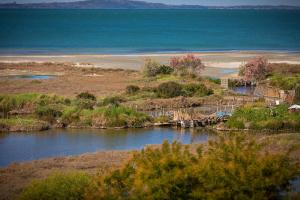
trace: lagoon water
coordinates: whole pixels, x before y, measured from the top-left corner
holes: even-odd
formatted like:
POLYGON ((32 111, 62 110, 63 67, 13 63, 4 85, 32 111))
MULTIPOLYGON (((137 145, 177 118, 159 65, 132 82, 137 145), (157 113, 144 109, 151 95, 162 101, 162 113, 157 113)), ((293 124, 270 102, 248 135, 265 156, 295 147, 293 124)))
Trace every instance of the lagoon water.
POLYGON ((28 9, 26 10, 0 10, 0 54, 36 54, 109 53, 118 54, 154 52, 213 51, 244 50, 277 50, 300 51, 300 10, 188 10, 34 10, 28 9))
POLYGON ((80 130, 51 130, 43 132, 29 133, 16 133, 0 134, 0 161, 0 167, 6 166, 14 162, 19 162, 58 156, 63 156, 76 155, 84 153, 105 150, 136 150, 141 149, 148 144, 160 144, 165 140, 172 141, 176 140, 182 143, 187 144, 206 141, 214 135, 203 129, 180 130, 169 128, 150 128, 148 129, 135 129, 113 130, 94 130, 90 129, 80 130))
POLYGON ((9 75, 7 76, 0 76, 0 81, 1 79, 16 80, 22 79, 33 80, 44 80, 54 78, 56 77, 53 75, 9 75))

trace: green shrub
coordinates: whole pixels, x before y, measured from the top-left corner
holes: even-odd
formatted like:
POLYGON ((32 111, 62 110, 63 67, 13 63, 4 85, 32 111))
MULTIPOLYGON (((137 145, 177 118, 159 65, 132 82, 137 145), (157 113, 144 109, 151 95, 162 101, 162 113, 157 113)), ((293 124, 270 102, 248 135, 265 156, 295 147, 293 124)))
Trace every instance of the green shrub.
POLYGON ((157 94, 154 92, 146 91, 142 90, 140 91, 135 94, 129 95, 131 96, 126 97, 126 100, 130 101, 143 100, 143 99, 146 100, 153 99, 157 98, 157 94))
POLYGON ((155 87, 151 87, 145 86, 147 87, 144 87, 140 90, 147 92, 157 92, 157 88, 155 87))
POLYGON ((17 126, 18 126, 24 129, 25 130, 30 130, 31 127, 38 126, 47 126, 46 122, 42 121, 38 119, 32 118, 24 118, 14 117, 12 118, 0 118, 0 126, 4 127, 17 126))
POLYGON ((276 130, 280 130, 284 128, 284 124, 283 121, 276 119, 269 119, 264 121, 258 122, 257 123, 257 127, 261 127, 263 129, 276 130))
POLYGON ((183 199, 271 199, 275 199, 280 196, 280 193, 289 190, 289 180, 297 176, 297 164, 292 162, 286 153, 270 153, 262 151, 262 146, 257 144, 254 139, 249 139, 244 136, 221 137, 220 139, 209 142, 206 148, 198 148, 197 154, 192 154, 190 150, 182 145, 175 142, 171 144, 164 142, 161 149, 157 148, 147 148, 140 153, 137 153, 134 157, 123 169, 115 171, 104 178, 99 177, 100 181, 99 187, 86 195, 90 199, 183 199))
POLYGON ((151 59, 147 59, 146 58, 145 63, 142 69, 143 73, 146 77, 153 77, 160 74, 171 74, 174 70, 170 66, 162 65, 159 63, 151 59))
POLYGON ((123 97, 119 96, 110 96, 112 97, 108 97, 104 98, 100 104, 100 106, 114 105, 118 105, 123 102, 125 102, 125 99, 123 97))
POLYGON ((207 80, 211 82, 216 84, 221 85, 221 80, 222 79, 218 78, 207 77, 207 80))
POLYGON ((160 64, 157 62, 151 59, 147 59, 146 58, 145 63, 142 69, 143 73, 146 77, 152 77, 156 76, 159 72, 159 70, 160 64))
POLYGON ((231 118, 227 121, 226 125, 230 128, 237 129, 245 129, 245 126, 243 122, 239 120, 231 118))
POLYGON ((174 72, 174 69, 169 66, 165 65, 160 65, 158 72, 158 74, 166 74, 164 75, 170 74, 174 72))
POLYGON ((9 111, 17 109, 21 109, 26 105, 34 105, 39 96, 38 94, 32 93, 28 93, 26 94, 8 95, 0 95, 0 113, 2 116, 3 117, 8 117, 8 115, 9 111))
POLYGON ((87 187, 91 184, 91 178, 87 175, 83 173, 59 173, 51 176, 43 180, 37 180, 33 182, 23 190, 21 194, 18 199, 21 200, 54 200, 52 199, 61 200, 83 200, 85 196, 85 191, 87 187))
POLYGON ((42 106, 46 106, 50 104, 65 104, 65 100, 64 97, 59 96, 55 95, 45 95, 43 94, 39 96, 36 100, 35 104, 38 105, 42 106))
POLYGON ((111 106, 96 109, 92 117, 94 119, 93 120, 98 118, 96 117, 100 117, 103 126, 110 127, 124 127, 122 126, 131 127, 140 127, 144 126, 145 123, 150 121, 150 117, 147 115, 143 113, 138 112, 130 108, 122 106, 111 105, 111 106))
POLYGON ((69 105, 71 104, 71 100, 68 98, 67 98, 64 100, 64 104, 69 105))
POLYGON ((299 120, 288 120, 290 121, 285 121, 283 125, 284 129, 299 130, 300 130, 300 125, 299 120))
POLYGON ((285 76, 281 74, 277 74, 272 76, 271 76, 270 80, 270 84, 273 86, 277 87, 284 90, 292 90, 296 88, 297 84, 299 84, 300 80, 300 74, 292 75, 294 76, 289 76, 285 75, 285 76))
POLYGON ((179 84, 175 82, 166 82, 161 84, 160 84, 157 89, 157 93, 159 97, 166 98, 171 98, 179 96, 183 94, 182 90, 182 86, 179 84))
POLYGON ((134 85, 130 85, 126 87, 126 93, 131 95, 132 94, 138 93, 137 92, 141 89, 137 86, 134 85))
POLYGON ((47 105, 43 106, 37 106, 35 112, 39 118, 50 122, 53 122, 56 118, 61 117, 62 113, 62 108, 61 108, 57 105, 47 105))
POLYGON ((96 97, 92 94, 88 92, 83 92, 79 94, 78 93, 77 98, 82 99, 90 99, 88 100, 96 101, 96 97))
POLYGON ((97 103, 93 100, 89 99, 77 98, 79 99, 74 100, 74 102, 73 102, 75 106, 76 106, 80 109, 93 109, 93 108, 96 104, 97 103))
POLYGON ((62 114, 61 119, 64 124, 69 124, 86 126, 105 127, 141 127, 145 125, 145 123, 150 122, 151 118, 147 115, 143 113, 138 112, 130 108, 122 106, 117 105, 113 105, 109 105, 104 107, 97 107, 94 109, 82 109, 77 106, 67 107, 65 108, 62 114))
POLYGON ((247 104, 235 110, 233 114, 227 122, 226 125, 231 128, 237 128, 241 127, 242 122, 246 128, 246 124, 250 124, 249 128, 254 129, 259 129, 257 130, 264 129, 276 130, 289 129, 294 129, 299 127, 293 123, 296 121, 300 122, 300 115, 296 113, 288 113, 288 105, 282 105, 271 108, 269 108, 264 105, 260 103, 256 103, 254 104, 247 104))
POLYGON ((81 108, 80 110, 78 107, 74 106, 70 107, 65 108, 62 114, 61 118, 63 123, 67 124, 71 124, 70 123, 79 121, 80 117, 81 108))
POLYGON ((192 96, 196 96, 201 97, 213 94, 213 91, 212 90, 207 88, 204 84, 198 84, 193 83, 189 84, 183 85, 183 93, 187 96, 191 97, 192 96))

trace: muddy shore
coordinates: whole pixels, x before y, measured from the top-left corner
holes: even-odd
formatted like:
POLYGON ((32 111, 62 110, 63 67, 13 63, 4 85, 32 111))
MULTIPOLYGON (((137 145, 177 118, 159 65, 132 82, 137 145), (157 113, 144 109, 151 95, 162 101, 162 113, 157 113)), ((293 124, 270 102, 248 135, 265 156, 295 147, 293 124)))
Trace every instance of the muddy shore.
POLYGON ((57 172, 61 171, 66 172, 78 171, 83 171, 89 174, 103 174, 109 172, 110 170, 120 168, 127 161, 132 157, 134 151, 105 151, 101 152, 83 154, 78 156, 61 157, 57 157, 39 160, 32 161, 21 163, 15 163, 8 166, 0 169, 0 200, 7 200, 14 199, 29 182, 35 179, 40 179, 45 178, 51 174, 57 172))

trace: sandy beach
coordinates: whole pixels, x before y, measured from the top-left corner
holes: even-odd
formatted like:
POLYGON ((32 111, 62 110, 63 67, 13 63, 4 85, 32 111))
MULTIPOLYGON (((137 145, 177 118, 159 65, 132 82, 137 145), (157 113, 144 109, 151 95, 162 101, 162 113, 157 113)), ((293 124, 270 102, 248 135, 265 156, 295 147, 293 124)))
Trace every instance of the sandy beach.
MULTIPOLYGON (((137 81, 143 79, 137 71, 131 71, 141 69, 146 58, 151 58, 161 63, 167 64, 172 56, 181 56, 186 54, 133 54, 131 55, 34 55, 28 55, 0 56, 0 69, 1 67, 0 81, 1 85, 0 89, 0 93, 5 94, 9 94, 29 92, 48 93, 53 93, 62 95, 73 96, 83 91, 89 91, 99 96, 103 96, 114 93, 119 93, 123 91, 127 85, 133 84, 137 84, 137 81), (1 78, 10 75, 54 75, 56 78, 39 81, 16 79, 10 80, 1 78), (92 68, 97 69, 93 71, 92 68)), ((237 76, 239 66, 250 59, 259 56, 265 56, 272 63, 281 63, 300 64, 300 53, 276 52, 207 52, 205 53, 195 53, 195 55, 201 57, 206 67, 202 74, 203 76, 218 77, 228 77, 237 76)), ((148 83, 139 83, 141 85, 148 83)))
MULTIPOLYGON (((91 64, 95 67, 108 68, 113 68, 130 69, 139 70, 143 64, 145 59, 148 58, 154 59, 159 62, 166 64, 168 63, 171 57, 178 56, 186 55, 187 53, 154 53, 150 54, 140 54, 118 55, 106 55, 102 54, 94 55, 83 55, 85 54, 77 55, 12 55, 0 56, 0 62, 5 63, 37 62, 71 62, 83 67, 87 64, 91 64)), ((300 64, 300 53, 284 52, 277 52, 269 51, 271 52, 261 51, 234 51, 230 52, 213 52, 193 53, 193 54, 202 58, 207 67, 217 68, 236 69, 243 63, 254 57, 261 56, 268 58, 269 62, 277 63, 281 63, 300 64)))

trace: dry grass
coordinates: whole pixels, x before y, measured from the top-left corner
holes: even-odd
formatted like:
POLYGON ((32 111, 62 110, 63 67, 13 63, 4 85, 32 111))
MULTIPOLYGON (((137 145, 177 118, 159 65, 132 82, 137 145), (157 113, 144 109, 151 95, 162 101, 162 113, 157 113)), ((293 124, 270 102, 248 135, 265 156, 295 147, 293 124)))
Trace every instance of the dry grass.
POLYGON ((25 74, 36 75, 40 74, 59 75, 53 79, 39 80, 38 82, 30 80, 18 79, 12 80, 0 79, 0 94, 14 94, 31 92, 47 94, 55 94, 72 97, 83 91, 88 91, 98 96, 102 96, 121 93, 125 91, 126 86, 134 83, 141 78, 140 74, 138 72, 131 70, 116 69, 82 68, 76 67, 69 63, 34 63, 12 64, 6 64, 0 63, 1 76, 16 74, 27 75, 25 74))

